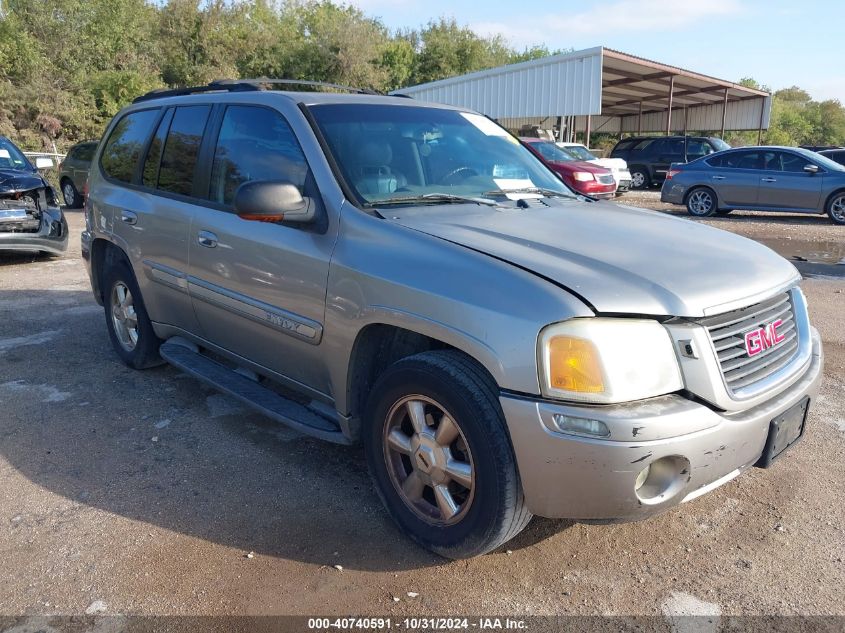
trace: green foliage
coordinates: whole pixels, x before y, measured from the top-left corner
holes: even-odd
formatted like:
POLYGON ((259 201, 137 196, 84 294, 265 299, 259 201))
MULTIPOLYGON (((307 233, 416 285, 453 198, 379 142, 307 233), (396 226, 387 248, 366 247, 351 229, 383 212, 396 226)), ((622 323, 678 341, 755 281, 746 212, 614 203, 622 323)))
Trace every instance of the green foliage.
MULTIPOLYGON (((381 21, 337 0, 0 0, 0 133, 10 136, 27 149, 66 148, 80 140, 99 137, 110 118, 133 98, 156 87, 202 84, 218 78, 271 77, 328 81, 385 91, 505 64, 522 62, 558 53, 542 46, 514 50, 501 36, 485 37, 447 17, 434 20, 419 28, 390 32, 381 21)), ((804 90, 794 86, 774 93, 771 128, 764 134, 764 142, 783 144, 845 144, 845 110, 838 101, 814 102, 804 90)), ((756 133, 735 133, 728 138, 734 144, 756 143, 756 133)), ((739 82, 750 87, 767 89, 750 77, 739 82)))

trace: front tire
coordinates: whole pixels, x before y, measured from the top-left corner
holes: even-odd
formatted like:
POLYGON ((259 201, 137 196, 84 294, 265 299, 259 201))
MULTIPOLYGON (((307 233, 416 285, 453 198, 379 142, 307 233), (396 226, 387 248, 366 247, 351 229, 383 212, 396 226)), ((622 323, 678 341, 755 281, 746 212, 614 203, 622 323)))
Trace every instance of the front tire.
POLYGON ((687 196, 686 205, 689 214, 695 217, 703 218, 712 216, 717 210, 716 194, 710 189, 705 187, 699 187, 692 190, 687 196))
POLYGON ((105 271, 103 288, 104 292, 104 306, 108 332, 115 351, 125 364, 135 369, 143 369, 162 364, 158 351, 162 341, 155 335, 138 286, 134 276, 126 262, 120 261, 113 264, 105 271))
POLYGON ((827 213, 832 223, 839 225, 845 225, 845 191, 836 193, 832 196, 827 206, 827 213))
POLYGON ((421 353, 395 362, 379 377, 369 397, 363 432, 366 457, 377 491, 390 515, 404 533, 420 545, 446 558, 466 558, 487 553, 514 537, 527 525, 532 517, 526 506, 506 425, 494 381, 471 359, 458 351, 442 350, 421 353))

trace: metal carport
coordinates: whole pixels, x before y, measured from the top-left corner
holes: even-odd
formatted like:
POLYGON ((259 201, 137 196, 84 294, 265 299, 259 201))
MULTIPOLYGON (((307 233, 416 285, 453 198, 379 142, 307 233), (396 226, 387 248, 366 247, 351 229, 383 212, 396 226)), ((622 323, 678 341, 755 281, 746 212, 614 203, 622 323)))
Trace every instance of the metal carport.
POLYGON ((557 126, 571 139, 577 132, 642 133, 682 133, 688 130, 718 132, 724 135, 725 130, 758 130, 758 138, 769 125, 771 106, 769 93, 691 71, 602 47, 597 47, 486 70, 400 89, 394 92, 422 100, 438 102, 474 109, 496 119, 507 128, 517 129, 524 125, 557 126))

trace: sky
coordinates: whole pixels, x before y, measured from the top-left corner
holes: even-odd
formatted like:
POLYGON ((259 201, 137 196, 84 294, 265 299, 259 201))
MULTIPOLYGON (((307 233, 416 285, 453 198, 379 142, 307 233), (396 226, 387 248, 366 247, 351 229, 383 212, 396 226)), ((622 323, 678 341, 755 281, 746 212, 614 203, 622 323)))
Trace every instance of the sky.
POLYGON ((845 22, 845 0, 558 0, 554 2, 534 0, 349 0, 369 15, 378 17, 391 29, 417 27, 442 16, 453 17, 460 23, 486 35, 501 34, 517 49, 535 44, 544 44, 551 49, 580 49, 602 46, 727 80, 737 81, 750 76, 773 90, 798 85, 819 100, 835 98, 845 103, 845 53, 843 49, 842 26, 845 22))

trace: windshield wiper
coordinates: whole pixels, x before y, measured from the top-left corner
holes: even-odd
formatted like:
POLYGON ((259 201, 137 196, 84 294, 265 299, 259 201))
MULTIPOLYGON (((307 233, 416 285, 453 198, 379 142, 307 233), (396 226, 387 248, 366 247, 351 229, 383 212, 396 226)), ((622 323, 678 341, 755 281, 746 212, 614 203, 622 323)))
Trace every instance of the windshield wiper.
POLYGON ((420 195, 395 197, 371 202, 370 206, 379 206, 391 204, 400 204, 425 202, 444 203, 470 203, 491 206, 495 206, 498 204, 496 201, 480 197, 463 196, 446 193, 429 193, 420 195))
POLYGON ((494 190, 486 192, 482 195, 489 196, 496 195, 519 194, 523 193, 530 194, 540 194, 549 197, 561 197, 578 199, 577 195, 562 192, 546 188, 538 187, 524 187, 526 188, 504 189, 494 190))

